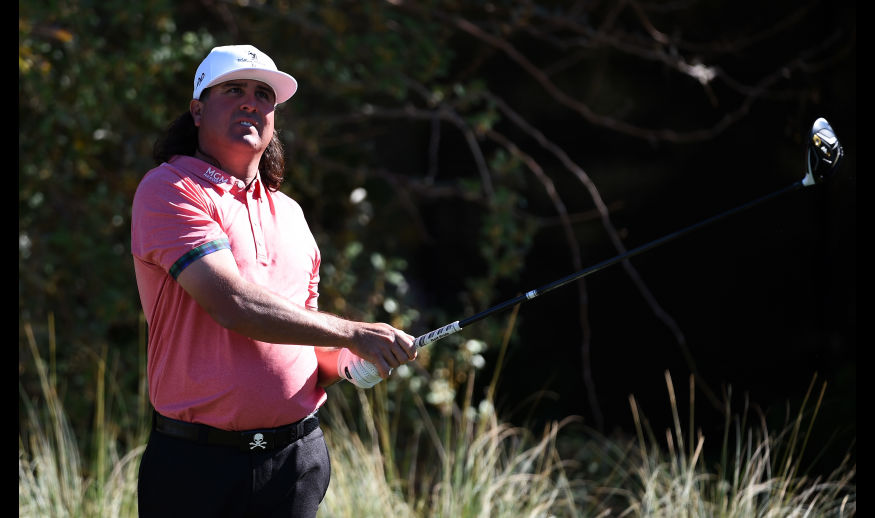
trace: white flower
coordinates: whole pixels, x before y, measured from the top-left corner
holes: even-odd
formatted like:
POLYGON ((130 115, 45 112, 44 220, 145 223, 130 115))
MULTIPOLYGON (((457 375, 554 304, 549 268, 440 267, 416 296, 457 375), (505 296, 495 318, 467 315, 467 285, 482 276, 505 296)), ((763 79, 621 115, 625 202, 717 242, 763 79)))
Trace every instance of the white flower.
POLYGON ((486 345, 484 341, 474 339, 470 339, 465 342, 464 346, 466 350, 473 354, 478 354, 486 349, 486 345))
POLYGON ((358 204, 364 200, 367 196, 367 190, 361 187, 358 187, 351 192, 349 197, 350 201, 354 204, 358 204))
POLYGON ((398 304, 395 300, 391 298, 387 298, 383 303, 383 307, 385 311, 391 314, 395 313, 398 309, 398 304))
POLYGON ((485 399, 480 402, 478 406, 478 411, 481 416, 491 416, 494 412, 494 407, 491 401, 485 399))
POLYGON ((427 401, 430 403, 438 406, 451 403, 456 394, 446 379, 435 379, 429 384, 430 391, 427 397, 427 401))

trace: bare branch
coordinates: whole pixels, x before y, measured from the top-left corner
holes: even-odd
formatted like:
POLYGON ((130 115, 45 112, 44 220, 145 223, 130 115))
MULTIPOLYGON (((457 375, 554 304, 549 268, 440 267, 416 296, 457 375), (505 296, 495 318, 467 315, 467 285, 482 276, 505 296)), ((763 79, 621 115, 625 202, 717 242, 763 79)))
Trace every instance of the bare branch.
MULTIPOLYGON (((556 69, 543 69, 536 65, 507 38, 488 31, 469 20, 462 17, 433 10, 426 13, 411 3, 398 1, 395 5, 420 14, 444 20, 450 25, 501 52, 515 63, 543 88, 552 99, 578 114, 591 123, 627 135, 653 142, 693 143, 712 139, 746 116, 757 100, 774 94, 771 89, 795 70, 805 70, 806 64, 802 55, 776 67, 773 72, 762 77, 754 85, 745 87, 741 82, 732 78, 718 66, 705 64, 699 58, 689 59, 678 54, 678 48, 692 46, 676 38, 670 38, 654 27, 646 15, 646 8, 638 3, 631 3, 639 21, 644 25, 651 38, 647 45, 619 32, 612 33, 614 19, 630 2, 616 2, 597 30, 565 17, 550 15, 542 11, 534 10, 538 18, 577 32, 584 37, 569 41, 551 40, 567 49, 577 46, 607 46, 647 60, 660 62, 699 82, 713 107, 719 102, 710 85, 719 78, 744 97, 733 109, 724 111, 723 115, 709 127, 690 130, 679 130, 668 128, 646 128, 618 118, 598 113, 586 103, 564 91, 552 81, 551 75, 556 69)), ((758 35, 745 45, 781 29, 802 16, 810 6, 797 11, 780 25, 758 35)), ((545 39, 551 38, 528 23, 522 26, 504 27, 503 34, 520 28, 540 35, 545 39)), ((719 48, 732 49, 737 47, 724 44, 719 48)), ((567 62, 560 66, 568 67, 567 62)))
MULTIPOLYGON (((572 224, 566 207, 558 193, 552 180, 534 158, 520 150, 515 144, 503 135, 493 130, 487 130, 486 136, 497 142, 522 161, 543 185, 557 212, 568 242, 572 257, 572 262, 576 271, 583 268, 580 253, 580 245, 574 233, 572 224)), ((582 280, 577 283, 578 291, 580 324, 582 336, 581 347, 581 368, 590 406, 594 414, 594 419, 598 429, 603 429, 603 417, 596 393, 596 389, 591 367, 591 329, 589 324, 588 299, 585 282, 582 280)))
MULTIPOLYGON (((557 145, 546 138, 544 134, 529 124, 526 120, 513 110, 501 99, 491 94, 484 95, 491 102, 495 103, 508 118, 557 158, 585 186, 599 211, 603 225, 612 243, 619 254, 628 252, 611 220, 608 210, 595 185, 583 169, 568 157, 567 153, 557 145)), ((657 318, 661 320, 674 335, 680 349, 689 367, 699 380, 706 395, 714 406, 719 409, 721 405, 719 400, 703 378, 699 375, 692 356, 689 351, 685 336, 673 318, 660 305, 635 268, 629 260, 623 260, 621 264, 657 318)))
POLYGON ((537 67, 508 41, 494 36, 484 31, 469 21, 456 17, 451 20, 459 29, 500 49, 522 68, 552 96, 556 101, 574 111, 592 123, 632 136, 648 140, 660 140, 674 142, 694 142, 713 138, 746 113, 752 100, 748 99, 736 112, 725 115, 722 120, 709 129, 686 132, 680 132, 668 129, 655 130, 643 128, 615 118, 597 114, 588 105, 569 95, 554 84, 547 74, 537 67))

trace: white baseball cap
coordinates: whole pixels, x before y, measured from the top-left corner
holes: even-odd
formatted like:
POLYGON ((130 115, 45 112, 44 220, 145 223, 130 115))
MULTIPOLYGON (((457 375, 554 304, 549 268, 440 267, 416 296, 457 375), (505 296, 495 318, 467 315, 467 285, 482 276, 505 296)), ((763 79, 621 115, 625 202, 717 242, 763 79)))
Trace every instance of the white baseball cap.
POLYGON ((194 79, 193 99, 199 99, 203 90, 220 83, 234 79, 249 79, 261 81, 272 87, 276 97, 276 104, 282 103, 289 99, 297 90, 297 82, 292 76, 278 70, 273 60, 255 47, 250 45, 236 45, 232 46, 222 46, 213 48, 197 69, 194 79))

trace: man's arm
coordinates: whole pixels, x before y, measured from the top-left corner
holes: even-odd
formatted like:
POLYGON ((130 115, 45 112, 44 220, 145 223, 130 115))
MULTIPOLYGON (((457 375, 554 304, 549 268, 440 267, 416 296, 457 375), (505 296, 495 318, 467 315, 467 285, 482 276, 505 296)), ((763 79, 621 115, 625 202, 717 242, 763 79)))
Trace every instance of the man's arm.
POLYGON ((176 279, 181 286, 223 327, 257 340, 271 343, 304 344, 319 347, 345 347, 357 355, 374 364, 383 378, 388 377, 390 370, 416 358, 416 349, 413 345, 414 337, 385 323, 368 323, 349 321, 330 314, 311 310, 292 303, 262 287, 247 281, 240 274, 231 251, 224 249, 206 255, 185 268, 176 279))

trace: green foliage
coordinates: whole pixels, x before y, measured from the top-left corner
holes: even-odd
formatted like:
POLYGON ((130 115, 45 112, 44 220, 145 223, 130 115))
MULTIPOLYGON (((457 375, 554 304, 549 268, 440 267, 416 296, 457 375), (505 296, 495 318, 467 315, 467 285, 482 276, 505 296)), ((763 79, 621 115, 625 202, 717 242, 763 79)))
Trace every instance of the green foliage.
MULTIPOLYGON (((56 354, 62 394, 75 394, 68 406, 78 429, 93 402, 92 359, 108 346, 113 362, 120 362, 118 383, 125 388, 123 394, 137 394, 138 326, 140 310, 130 255, 130 205, 139 177, 152 166, 151 147, 156 134, 183 109, 192 65, 214 42, 206 33, 179 33, 175 26, 170 2, 22 2, 19 13, 19 320, 40 323, 34 331, 40 339, 47 337, 48 312, 54 312, 56 327, 66 347, 56 354)), ((27 387, 34 383, 34 372, 27 362, 20 362, 20 376, 27 387)), ((20 359, 24 335, 19 328, 20 359)))

